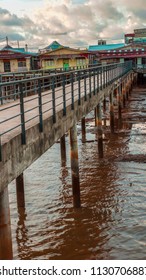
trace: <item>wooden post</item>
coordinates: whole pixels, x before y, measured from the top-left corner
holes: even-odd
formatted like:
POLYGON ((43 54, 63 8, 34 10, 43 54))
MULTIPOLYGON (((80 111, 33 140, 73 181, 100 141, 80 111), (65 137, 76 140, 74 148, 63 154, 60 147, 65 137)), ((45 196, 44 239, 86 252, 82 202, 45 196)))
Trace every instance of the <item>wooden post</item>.
POLYGON ((94 110, 95 122, 95 128, 97 125, 97 107, 95 107, 94 110))
POLYGON ((25 207, 25 203, 24 188, 24 182, 23 173, 21 173, 16 179, 16 190, 17 200, 17 204, 18 208, 21 207, 25 207))
POLYGON ((124 109, 126 105, 126 95, 125 82, 123 82, 122 85, 122 94, 123 104, 124 109))
MULTIPOLYGON (((103 111, 105 115, 106 112, 106 97, 104 95, 103 106, 103 111)), ((106 126, 106 118, 104 114, 104 126, 106 126)))
POLYGON ((103 158, 103 145, 102 130, 102 117, 101 108, 101 104, 100 102, 97 106, 97 112, 96 123, 98 134, 98 147, 99 157, 102 158, 103 158))
POLYGON ((0 260, 13 260, 12 245, 11 229, 10 220, 10 213, 9 204, 8 191, 8 187, 6 187, 0 194, 0 260))
POLYGON ((113 90, 110 94, 110 121, 111 133, 114 133, 114 111, 113 96, 113 90))
POLYGON ((77 128, 75 123, 72 128, 70 130, 70 153, 71 163, 72 181, 73 199, 73 204, 75 208, 79 208, 81 206, 80 197, 80 190, 79 173, 78 155, 77 132, 77 128))
POLYGON ((82 133, 82 142, 85 143, 86 141, 86 128, 85 121, 85 117, 83 117, 81 121, 82 133))
POLYGON ((121 120, 122 118, 122 108, 121 95, 121 83, 118 88, 118 119, 121 120))
POLYGON ((60 143, 61 155, 61 160, 63 166, 65 162, 66 164, 66 146, 65 137, 65 133, 60 139, 60 143))
POLYGON ((106 97, 104 95, 103 106, 103 110, 105 114, 106 111, 106 97))

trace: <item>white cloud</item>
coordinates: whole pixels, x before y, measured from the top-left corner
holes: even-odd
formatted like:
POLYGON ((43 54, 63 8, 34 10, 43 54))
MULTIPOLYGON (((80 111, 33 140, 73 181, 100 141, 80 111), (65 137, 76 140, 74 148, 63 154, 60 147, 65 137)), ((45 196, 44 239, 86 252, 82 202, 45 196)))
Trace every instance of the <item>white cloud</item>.
POLYGON ((133 32, 133 29, 137 28, 146 27, 146 22, 145 15, 146 11, 145 0, 135 0, 131 1, 123 0, 66 0, 30 0, 29 2, 24 0, 13 0, 14 6, 17 4, 16 15, 13 8, 6 6, 8 0, 0 1, 1 6, 5 8, 5 12, 0 9, 0 31, 4 36, 4 30, 6 35, 15 33, 15 38, 17 34, 20 39, 23 33, 25 43, 31 46, 43 47, 49 44, 54 40, 58 40, 61 44, 73 46, 96 44, 99 38, 103 38, 107 39, 109 43, 113 40, 123 40, 125 33, 133 32), (17 11, 24 8, 25 13, 20 15, 17 11))

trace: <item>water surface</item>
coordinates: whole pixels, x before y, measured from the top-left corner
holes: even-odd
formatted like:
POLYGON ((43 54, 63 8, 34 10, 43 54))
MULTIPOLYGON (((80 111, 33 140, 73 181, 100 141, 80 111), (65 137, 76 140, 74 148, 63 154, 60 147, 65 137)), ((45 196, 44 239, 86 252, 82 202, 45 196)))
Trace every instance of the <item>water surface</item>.
POLYGON ((92 112, 86 122, 87 138, 87 142, 82 144, 80 124, 78 126, 79 163, 80 171, 81 197, 82 208, 78 209, 73 208, 70 164, 68 136, 66 136, 67 160, 66 165, 62 167, 60 156, 60 145, 58 142, 24 172, 25 188, 25 195, 26 207, 17 209, 15 186, 15 181, 9 185, 10 206, 11 216, 13 247, 13 255, 14 259, 83 259, 145 259, 146 253, 146 152, 146 147, 145 143, 146 131, 146 101, 145 97, 146 93, 145 89, 140 88, 134 90, 126 108, 123 112, 123 121, 122 125, 116 127, 115 134, 111 135, 108 124, 103 126, 104 134, 104 159, 99 159, 93 115, 92 112))

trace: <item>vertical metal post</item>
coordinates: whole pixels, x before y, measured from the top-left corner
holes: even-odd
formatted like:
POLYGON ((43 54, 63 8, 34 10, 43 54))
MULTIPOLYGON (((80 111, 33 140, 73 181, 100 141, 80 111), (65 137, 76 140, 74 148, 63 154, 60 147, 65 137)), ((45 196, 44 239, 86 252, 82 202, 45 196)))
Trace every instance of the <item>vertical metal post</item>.
MULTIPOLYGON (((27 83, 25 81, 25 96, 27 96, 27 83)), ((26 73, 24 73, 24 79, 26 79, 26 73)), ((35 74, 34 73, 34 75, 35 75, 35 74)))
POLYGON ((91 99, 91 90, 92 92, 91 85, 91 70, 89 68, 89 96, 91 99))
MULTIPOLYGON (((0 93, 1 105, 3 105, 2 91, 2 85, 0 85, 0 93)), ((2 83, 2 76, 0 74, 0 83, 2 83)))
POLYGON ((102 67, 100 67, 100 90, 102 90, 102 67))
POLYGON ((114 112, 113 97, 113 90, 110 94, 110 121, 111 133, 114 133, 114 112))
POLYGON ((71 109, 74 110, 74 74, 72 71, 71 76, 71 98, 72 102, 71 105, 71 109))
POLYGON ((62 77, 62 81, 63 95, 63 116, 66 116, 66 98, 65 85, 65 76, 63 73, 62 77))
MULTIPOLYGON (((106 96, 104 96, 103 105, 103 109, 104 115, 106 112, 106 96)), ((104 126, 106 126, 106 116, 105 114, 104 117, 104 126)))
POLYGON ((81 90, 80 77, 80 72, 78 72, 78 105, 82 104, 81 103, 81 90))
POLYGON ((17 204, 18 208, 21 207, 25 207, 25 202, 24 187, 24 182, 23 173, 21 173, 16 179, 16 190, 17 200, 17 204))
POLYGON ((97 94, 99 91, 99 68, 97 68, 97 94))
POLYGON ((96 90, 95 81, 95 77, 96 73, 94 68, 93 70, 93 80, 94 92, 94 96, 96 94, 96 90))
POLYGON ((102 116, 101 109, 101 105, 100 102, 97 106, 96 111, 97 109, 96 113, 97 111, 96 123, 98 134, 98 147, 99 157, 102 158, 103 158, 103 144, 102 129, 102 116))
POLYGON ((84 100, 87 101, 87 92, 86 79, 87 75, 85 74, 87 73, 85 69, 84 74, 84 100))
POLYGON ((86 140, 86 126, 85 117, 83 117, 81 121, 82 133, 82 142, 84 143, 86 140))
POLYGON ((56 121, 56 109, 55 94, 55 84, 54 77, 52 77, 51 81, 52 95, 52 103, 53 117, 53 123, 57 122, 56 121))
POLYGON ((38 80, 38 96, 39 110, 39 131, 42 132, 43 132, 43 124, 42 109, 42 95, 41 84, 41 80, 38 80))
MULTIPOLYGON (((13 85, 14 96, 14 100, 16 100, 16 84, 13 85)), ((13 74, 13 81, 15 81, 15 74, 13 74)))
POLYGON ((105 67, 103 65, 103 88, 105 88, 106 87, 105 82, 105 67))
POLYGON ((20 107, 21 123, 21 134, 22 144, 25 145, 26 143, 26 138, 25 123, 25 119, 24 104, 24 100, 23 91, 23 87, 22 83, 19 83, 20 93, 20 107))
POLYGON ((11 228, 10 221, 10 215, 9 202, 8 191, 8 187, 6 187, 0 194, 0 260, 11 260, 13 259, 12 244, 11 228))
POLYGON ((111 67, 112 66, 108 65, 108 85, 112 84, 111 83, 111 75, 110 71, 111 67))
POLYGON ((60 143, 61 155, 61 160, 63 166, 66 161, 66 146, 65 137, 65 133, 60 139, 60 143))
POLYGON ((105 76, 106 82, 105 80, 106 86, 107 88, 108 84, 108 77, 107 66, 105 66, 105 76))
POLYGON ((72 181, 73 199, 73 201, 74 207, 79 208, 81 206, 80 195, 80 188, 79 175, 79 171, 78 154, 77 136, 77 128, 75 123, 72 128, 70 130, 70 151, 71 163, 72 181))

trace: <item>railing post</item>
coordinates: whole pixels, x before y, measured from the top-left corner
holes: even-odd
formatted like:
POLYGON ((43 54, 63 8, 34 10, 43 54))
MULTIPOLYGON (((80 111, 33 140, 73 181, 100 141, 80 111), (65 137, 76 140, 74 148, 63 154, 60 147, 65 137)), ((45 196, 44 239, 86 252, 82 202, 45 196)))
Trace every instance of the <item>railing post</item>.
MULTIPOLYGON (((3 105, 2 90, 2 86, 0 84, 0 95, 1 101, 1 105, 3 105)), ((0 74, 0 83, 2 83, 2 76, 0 74)))
POLYGON ((93 71, 93 79, 94 91, 94 96, 96 94, 95 89, 96 91, 95 80, 95 76, 96 72, 94 68, 93 71))
POLYGON ((72 99, 71 105, 71 109, 74 110, 74 74, 72 71, 71 76, 71 101, 72 99))
POLYGON ((85 69, 84 74, 84 101, 87 101, 87 92, 86 79, 86 75, 87 77, 86 73, 87 73, 85 69))
POLYGON ((23 91, 23 87, 22 83, 19 83, 20 93, 20 107, 21 123, 21 133, 22 145, 25 145, 26 143, 26 136, 25 123, 25 119, 24 104, 24 100, 23 91))
POLYGON ((102 65, 100 68, 100 90, 102 90, 102 65))
POLYGON ((105 83, 105 67, 103 65, 103 88, 104 90, 106 86, 105 83))
POLYGON ((99 91, 99 68, 97 68, 97 94, 99 91))
POLYGON ((89 96, 91 99, 91 90, 92 92, 91 85, 91 70, 89 68, 89 96))
POLYGON ((56 121, 56 106, 55 102, 56 104, 55 99, 55 86, 54 77, 52 77, 52 81, 51 85, 52 91, 52 103, 53 117, 53 123, 57 122, 56 121))
POLYGON ((43 124, 42 109, 42 95, 41 84, 41 80, 38 80, 38 96, 39 110, 39 131, 42 132, 43 132, 43 124))
POLYGON ((81 103, 81 92, 80 79, 80 72, 78 72, 78 105, 82 104, 81 103))
POLYGON ((63 73, 62 77, 62 81, 63 93, 63 116, 66 116, 66 99, 65 86, 65 76, 63 73))

